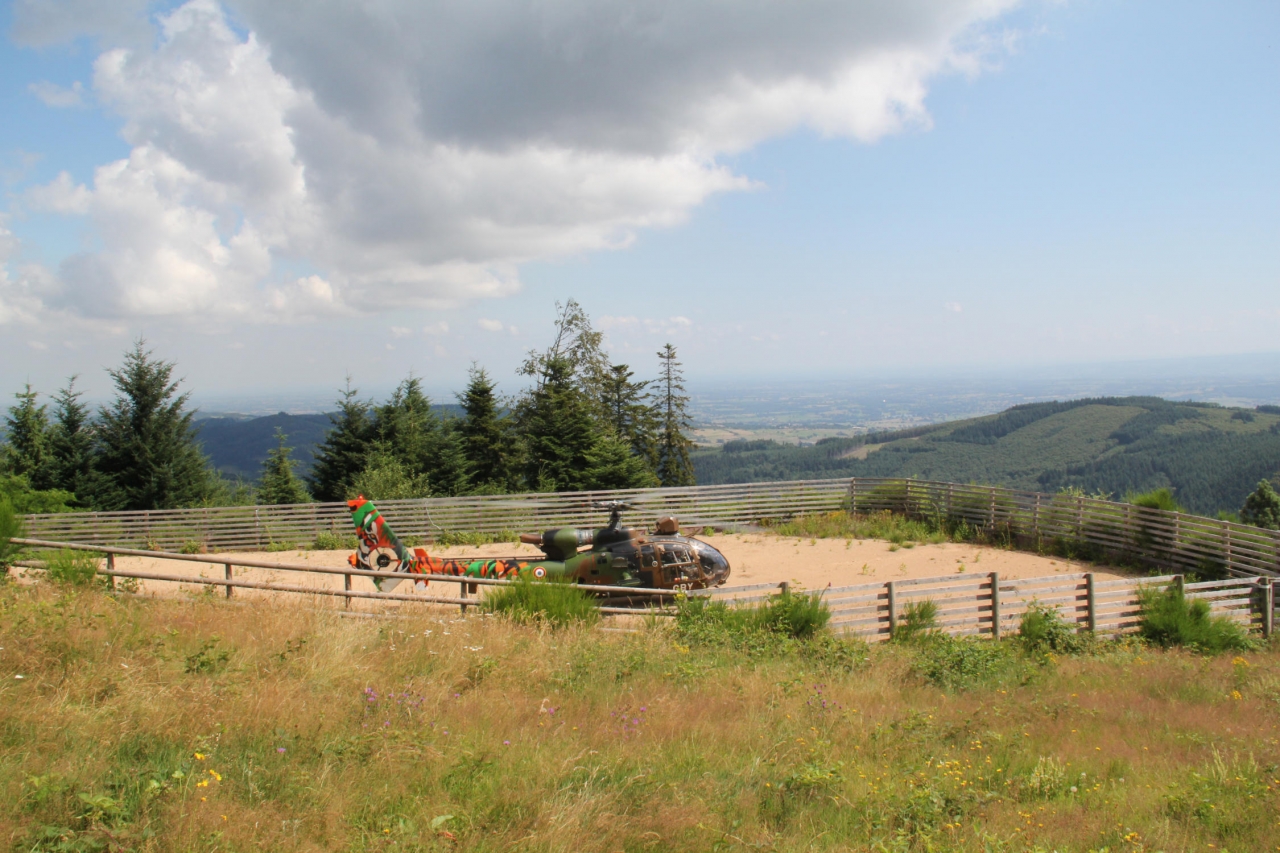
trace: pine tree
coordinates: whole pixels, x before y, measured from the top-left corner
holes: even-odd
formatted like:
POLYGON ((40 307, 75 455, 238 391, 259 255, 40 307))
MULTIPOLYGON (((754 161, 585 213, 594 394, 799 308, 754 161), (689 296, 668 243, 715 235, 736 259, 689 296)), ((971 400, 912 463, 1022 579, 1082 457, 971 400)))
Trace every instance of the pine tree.
POLYGON ((616 436, 621 439, 649 470, 655 470, 657 463, 657 440, 658 422, 650 405, 648 389, 650 382, 632 380, 633 374, 628 365, 612 365, 604 379, 602 394, 606 422, 616 436))
POLYGON ((275 431, 277 447, 269 450, 267 458, 264 462, 257 496, 259 504, 271 505, 288 504, 300 504, 310 502, 310 496, 301 480, 296 476, 294 470, 299 463, 291 458, 292 448, 286 445, 287 436, 278 427, 275 431))
POLYGON ((334 426, 314 452, 314 462, 309 481, 312 495, 318 502, 335 502, 347 499, 348 487, 369 463, 372 442, 375 438, 374 427, 370 414, 370 403, 358 400, 358 389, 352 389, 348 375, 346 386, 337 402, 340 411, 329 417, 334 426))
POLYGON ((1255 490, 1246 499, 1240 511, 1241 520, 1247 524, 1273 530, 1280 530, 1280 497, 1269 481, 1261 480, 1255 490))
POLYGON ((627 442, 606 430, 597 434, 597 439, 586 455, 580 488, 590 490, 644 488, 658 485, 658 479, 641 458, 633 453, 627 442))
POLYGON ((114 402, 100 411, 98 432, 99 466, 104 482, 98 505, 104 509, 134 510, 179 508, 198 505, 212 493, 214 484, 207 462, 196 441, 194 411, 186 410, 189 393, 176 394, 180 381, 171 381, 174 364, 153 358, 153 352, 144 349, 145 342, 139 339, 118 370, 108 371, 118 391, 114 402))
POLYGON ((469 381, 466 392, 457 396, 465 415, 459 426, 462 450, 466 460, 471 483, 481 491, 502 491, 512 485, 512 452, 510 431, 506 419, 499 416, 494 384, 484 369, 473 365, 469 374, 469 381))
POLYGON ((50 446, 50 428, 46 405, 36 405, 38 395, 27 383, 23 392, 14 393, 18 404, 9 408, 9 415, 6 419, 6 444, 3 448, 2 467, 5 472, 25 477, 31 488, 41 490, 54 488, 54 461, 50 446))
POLYGON ((528 483, 538 491, 576 491, 584 488, 584 475, 591 462, 589 454, 595 449, 599 427, 594 417, 594 407, 586 395, 573 381, 572 367, 566 358, 554 358, 547 362, 543 382, 520 404, 518 416, 527 454, 525 475, 528 483))
POLYGON ((690 454, 693 442, 686 436, 691 427, 687 412, 688 396, 684 394, 683 375, 675 347, 668 342, 658 354, 661 364, 659 377, 657 381, 658 393, 653 405, 654 414, 658 423, 657 474, 662 486, 686 486, 696 484, 690 454))
POLYGON ((442 424, 432 409, 429 398, 423 393, 420 379, 411 375, 400 384, 386 404, 377 409, 374 428, 379 439, 412 477, 425 476, 430 483, 432 492, 439 495, 465 494, 469 489, 466 459, 460 438, 451 425, 442 424))
POLYGON ((99 489, 99 481, 94 460, 94 434, 88 406, 79 401, 83 392, 75 390, 76 376, 72 376, 54 398, 54 423, 50 431, 50 449, 53 462, 55 487, 75 494, 77 503, 82 506, 93 506, 99 489))

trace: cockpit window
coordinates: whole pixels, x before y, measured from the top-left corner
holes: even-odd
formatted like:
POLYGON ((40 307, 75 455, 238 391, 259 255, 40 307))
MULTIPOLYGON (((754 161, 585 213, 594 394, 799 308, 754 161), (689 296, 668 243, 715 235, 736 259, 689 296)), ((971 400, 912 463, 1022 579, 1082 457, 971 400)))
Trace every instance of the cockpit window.
POLYGON ((729 567, 726 559, 719 551, 705 543, 700 542, 695 545, 700 564, 708 575, 719 576, 727 572, 729 567))

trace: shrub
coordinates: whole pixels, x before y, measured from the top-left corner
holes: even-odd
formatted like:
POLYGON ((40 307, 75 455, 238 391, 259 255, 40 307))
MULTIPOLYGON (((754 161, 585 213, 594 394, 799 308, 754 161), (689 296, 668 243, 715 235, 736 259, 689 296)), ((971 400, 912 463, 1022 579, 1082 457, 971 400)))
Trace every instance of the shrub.
POLYGON ((771 598, 749 612, 748 624, 759 629, 798 639, 808 639, 824 629, 832 616, 820 593, 793 593, 785 589, 780 595, 771 598))
POLYGON ((98 569, 101 556, 97 553, 67 550, 61 550, 50 555, 46 561, 46 576, 51 582, 72 586, 85 586, 94 583, 98 578, 98 569))
POLYGON ((598 621, 600 615, 593 597, 574 583, 562 581, 538 581, 522 578, 514 583, 496 588, 484 597, 481 607, 483 611, 502 615, 517 622, 543 624, 556 628, 561 628, 574 624, 590 625, 598 621))
POLYGON ((912 671, 933 685, 944 688, 962 689, 1022 675, 1026 671, 1027 663, 1010 644, 985 640, 955 638, 939 633, 930 636, 930 641, 914 645, 915 657, 911 665, 912 671))
POLYGON ((357 546, 354 534, 340 534, 335 531, 322 531, 316 536, 312 546, 316 550, 330 551, 337 550, 354 550, 357 546))
POLYGON ((21 516, 15 512, 12 504, 6 496, 0 496, 0 577, 5 574, 9 565, 20 554, 21 548, 10 541, 15 538, 21 538, 23 534, 23 525, 21 516))
POLYGON ((1019 637, 1028 651, 1041 653, 1050 652, 1065 654, 1074 654, 1084 651, 1089 645, 1090 635, 1079 633, 1075 625, 1066 621, 1056 607, 1052 607, 1033 601, 1022 615, 1020 622, 1019 637))
POLYGON ((1246 499, 1240 511, 1240 518, 1244 523, 1263 528, 1275 530, 1280 530, 1280 497, 1268 481, 1264 480, 1259 482, 1255 490, 1246 499))
POLYGON ((1178 504, 1169 488, 1161 488, 1146 493, 1126 495, 1126 501, 1134 506, 1180 512, 1184 509, 1178 504))
POLYGON ((902 613, 893 632, 891 639, 900 642, 908 642, 931 637, 937 633, 938 605, 931 600, 927 599, 922 601, 908 603, 902 613))
POLYGON ((193 555, 203 553, 205 550, 203 543, 196 540, 187 540, 182 543, 179 552, 183 554, 193 555))
POLYGON ((435 538, 435 543, 441 547, 449 547, 457 545, 476 546, 506 542, 519 542, 519 534, 509 531, 502 531, 494 533, 477 532, 445 531, 438 534, 435 538))
POLYGON ((1140 636, 1163 647, 1183 646, 1210 653, 1232 650, 1248 650, 1257 645, 1239 624, 1224 616, 1212 616, 1208 602, 1201 600, 1188 600, 1182 588, 1174 584, 1163 590, 1147 587, 1139 591, 1141 611, 1140 636))

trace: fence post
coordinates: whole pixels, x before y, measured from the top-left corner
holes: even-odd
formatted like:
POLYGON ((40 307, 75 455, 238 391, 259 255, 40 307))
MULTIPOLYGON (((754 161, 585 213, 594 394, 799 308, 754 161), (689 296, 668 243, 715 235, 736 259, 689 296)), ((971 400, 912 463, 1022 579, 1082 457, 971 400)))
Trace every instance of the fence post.
MULTIPOLYGON (((459 597, 465 600, 468 596, 467 589, 467 584, 464 579, 459 581, 459 597)), ((467 606, 466 602, 460 605, 460 612, 465 615, 467 606)))
POLYGON ((1185 595, 1185 579, 1184 575, 1179 574, 1174 576, 1173 581, 1173 586, 1177 589, 1179 593, 1185 595))
POLYGON ((781 595, 785 595, 789 594, 790 590, 790 581, 784 581, 779 583, 779 589, 781 595))
MULTIPOLYGON (((351 576, 350 572, 344 573, 344 590, 349 593, 352 587, 351 580, 351 576)), ((346 595, 344 598, 344 609, 350 609, 351 599, 351 595, 346 595)))
MULTIPOLYGON (((231 580, 233 575, 232 572, 232 564, 228 563, 224 565, 224 567, 226 580, 231 580)), ((230 584, 225 587, 225 595, 229 600, 233 594, 233 588, 230 584)))
POLYGON ((1274 579, 1268 577, 1260 579, 1263 585, 1262 592, 1263 617, 1262 622, 1263 636, 1269 638, 1273 635, 1275 606, 1274 591, 1275 584, 1274 579))
POLYGON ((1001 637, 1001 609, 999 572, 991 572, 989 575, 991 587, 992 621, 992 638, 998 641, 1001 637))
POLYGON ((1229 522, 1223 521, 1222 524, 1225 543, 1225 564, 1228 569, 1232 568, 1232 557, 1231 530, 1229 522))
MULTIPOLYGON (((115 571, 115 554, 109 552, 106 556, 106 568, 109 574, 110 573, 115 571)), ((114 592, 116 589, 116 580, 114 575, 109 575, 109 588, 114 592)))
POLYGON ((898 619, 896 603, 896 584, 893 580, 886 583, 887 589, 889 616, 890 638, 896 633, 898 619))
POLYGON ((1092 633, 1096 633, 1097 629, 1097 609, 1095 579, 1095 573, 1089 571, 1086 575, 1087 620, 1088 630, 1092 633))

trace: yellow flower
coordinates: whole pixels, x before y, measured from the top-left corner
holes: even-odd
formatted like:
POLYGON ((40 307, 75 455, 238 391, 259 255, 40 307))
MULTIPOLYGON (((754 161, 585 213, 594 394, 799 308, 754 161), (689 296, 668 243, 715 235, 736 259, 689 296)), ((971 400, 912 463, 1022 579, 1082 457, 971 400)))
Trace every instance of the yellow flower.
POLYGON ((201 761, 205 760, 206 756, 200 752, 196 752, 194 755, 195 759, 201 761))
POLYGON ((1230 698, 1234 700, 1242 700, 1242 694, 1237 690, 1233 690, 1230 695, 1230 698))
POLYGON ((208 787, 209 783, 209 780, 203 780, 197 783, 197 787, 208 787))
POLYGON ((212 769, 208 770, 209 775, 213 777, 217 781, 221 781, 222 779, 221 775, 212 769))

